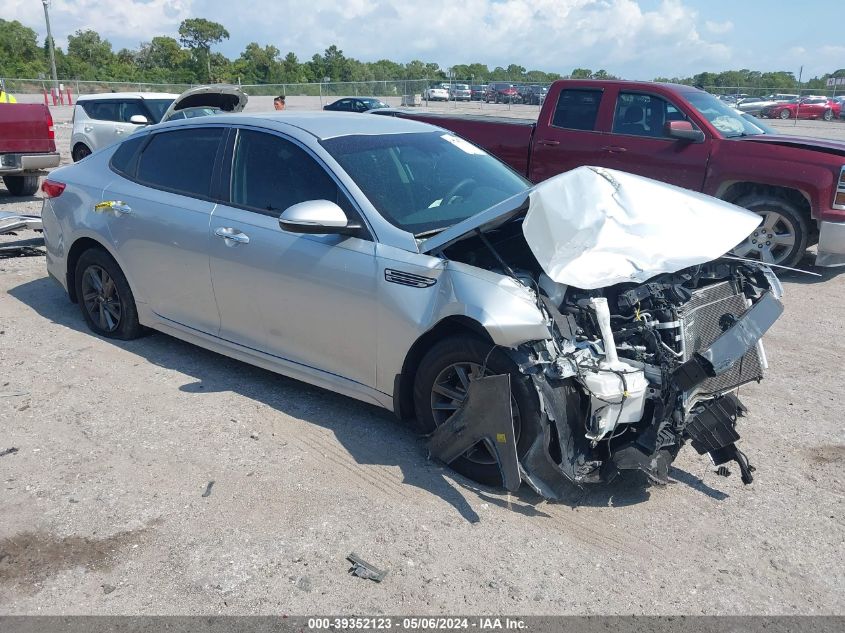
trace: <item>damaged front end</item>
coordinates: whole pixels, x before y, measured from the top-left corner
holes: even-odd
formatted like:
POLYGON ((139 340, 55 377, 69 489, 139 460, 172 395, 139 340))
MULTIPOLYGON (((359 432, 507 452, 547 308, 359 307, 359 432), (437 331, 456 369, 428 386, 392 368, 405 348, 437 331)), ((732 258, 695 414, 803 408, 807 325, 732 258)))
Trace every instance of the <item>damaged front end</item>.
MULTIPOLYGON (((515 489, 522 480, 547 499, 560 499, 572 485, 608 481, 624 470, 641 470, 655 483, 667 483, 669 466, 687 440, 699 454, 707 453, 716 466, 736 461, 744 483, 751 483, 753 468, 737 446, 736 421, 745 411, 735 392, 741 385, 760 380, 767 365, 761 338, 782 312, 782 287, 768 266, 732 258, 714 258, 705 252, 692 256, 710 260, 672 270, 677 264, 671 257, 653 258, 649 266, 630 257, 608 277, 635 279, 602 287, 576 254, 562 257, 561 242, 555 242, 555 253, 532 242, 530 212, 537 207, 534 198, 527 217, 446 244, 441 252, 445 257, 503 273, 529 286, 550 328, 550 339, 526 343, 507 352, 536 388, 542 413, 530 447, 518 458, 521 477, 514 482, 514 465, 498 456, 512 454, 500 447, 495 452, 507 488, 515 489), (579 281, 581 288, 565 280, 579 281)), ((438 428, 432 439, 432 454, 445 460, 483 438, 490 449, 511 418, 508 399, 475 396, 472 384, 466 397, 476 410, 465 408, 453 417, 458 421, 438 428), (449 445, 449 456, 438 449, 449 445)), ((601 172, 600 178, 611 178, 613 200, 626 211, 617 172, 601 172)), ((738 244, 746 227, 759 221, 743 212, 733 238, 738 244)), ((597 232, 590 247, 581 250, 589 258, 608 243, 597 232)))

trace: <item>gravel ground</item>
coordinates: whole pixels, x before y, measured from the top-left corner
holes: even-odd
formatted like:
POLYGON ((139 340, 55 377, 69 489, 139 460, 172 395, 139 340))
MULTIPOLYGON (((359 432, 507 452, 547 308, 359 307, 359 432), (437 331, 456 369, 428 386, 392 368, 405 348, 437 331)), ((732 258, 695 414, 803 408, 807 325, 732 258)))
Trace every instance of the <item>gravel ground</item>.
MULTIPOLYGON (((3 519, 0 523, 0 614, 504 613, 554 614, 842 614, 845 427, 842 405, 845 274, 825 269, 821 277, 785 276, 785 313, 765 339, 771 367, 766 381, 740 391, 751 412, 741 424, 742 446, 758 469, 754 484, 744 487, 736 474, 722 479, 688 447, 671 470, 672 485, 650 488, 638 475, 574 493, 565 503, 548 504, 524 489, 514 497, 474 485, 427 459, 423 442, 385 411, 205 351, 158 333, 126 344, 97 338, 87 331, 78 310, 46 275, 42 255, 0 260, 0 451, 16 446, 18 452, 0 457, 3 519), (390 572, 381 585, 348 575, 345 556, 353 551, 390 572)), ((40 199, 12 199, 0 187, 0 209, 39 213, 40 199)), ((55 108, 60 150, 67 152, 70 108, 55 108)), ((834 137, 845 125, 798 123, 803 134, 818 130, 834 137)))

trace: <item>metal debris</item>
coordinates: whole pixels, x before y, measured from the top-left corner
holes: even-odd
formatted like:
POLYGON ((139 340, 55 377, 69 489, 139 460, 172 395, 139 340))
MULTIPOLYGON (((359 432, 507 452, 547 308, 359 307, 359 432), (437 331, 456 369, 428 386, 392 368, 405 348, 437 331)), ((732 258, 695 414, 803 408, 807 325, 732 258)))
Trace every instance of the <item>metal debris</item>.
POLYGON ((388 572, 380 570, 362 559, 358 555, 353 552, 346 557, 353 565, 349 570, 350 573, 361 578, 368 579, 378 582, 382 581, 388 572))
POLYGON ((204 498, 209 497, 211 493, 212 488, 215 482, 216 481, 213 480, 209 481, 205 490, 201 496, 204 498))
POLYGON ((10 447, 10 448, 0 451, 0 457, 16 453, 20 450, 16 447, 10 447))

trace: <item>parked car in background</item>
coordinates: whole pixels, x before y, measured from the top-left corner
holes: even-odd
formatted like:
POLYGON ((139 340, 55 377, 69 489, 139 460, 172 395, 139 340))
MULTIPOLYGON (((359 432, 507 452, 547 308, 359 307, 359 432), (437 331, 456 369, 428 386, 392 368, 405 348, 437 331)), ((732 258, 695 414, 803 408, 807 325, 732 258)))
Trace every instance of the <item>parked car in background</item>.
POLYGON ((0 174, 9 193, 14 196, 31 196, 38 190, 39 177, 48 169, 58 166, 60 162, 60 156, 56 149, 54 123, 48 106, 41 104, 3 103, 0 107, 0 174))
POLYGON ((521 96, 523 103, 534 105, 542 105, 548 92, 547 86, 535 85, 527 86, 521 96))
POLYGON ((431 87, 427 88, 424 92, 423 98, 428 101, 449 101, 449 94, 448 89, 438 86, 436 87, 431 87))
POLYGON ((754 115, 759 114, 764 105, 769 105, 772 103, 761 97, 749 97, 737 102, 735 106, 738 110, 754 115))
POLYGON ((469 84, 453 84, 450 88, 450 99, 457 101, 471 101, 471 90, 469 84))
POLYGON ((488 85, 487 90, 485 95, 485 99, 488 103, 492 102, 497 103, 519 103, 521 100, 517 89, 512 83, 502 82, 495 82, 488 85))
POLYGON ((486 91, 487 89, 487 85, 481 84, 479 85, 472 85, 470 89, 471 93, 471 100, 476 101, 480 101, 484 100, 486 91))
POLYGON ((73 111, 71 143, 71 156, 74 161, 79 161, 98 149, 107 146, 147 125, 172 120, 202 116, 223 112, 241 112, 249 99, 239 87, 220 84, 192 88, 180 94, 156 93, 111 93, 84 95, 79 96, 73 111))
POLYGON ((361 113, 377 109, 390 107, 385 103, 376 97, 345 97, 323 107, 323 110, 330 111, 354 112, 361 113))
POLYGON ((801 99, 769 106, 763 109, 761 114, 769 118, 792 119, 821 119, 829 121, 840 116, 841 110, 840 104, 826 97, 806 97, 801 99))
MULTIPOLYGON (((758 218, 729 204, 619 171, 583 167, 534 186, 485 151, 438 127, 382 116, 290 114, 184 120, 151 127, 76 164, 54 171, 44 185, 43 223, 48 274, 63 287, 95 335, 122 340, 137 338, 145 326, 217 352, 391 410, 431 437, 430 452, 466 476, 515 491, 523 481, 545 498, 560 499, 577 485, 607 481, 621 470, 640 470, 667 484, 669 466, 688 441, 719 464, 735 460, 746 484, 753 478, 747 460, 737 446, 736 416, 744 410, 734 393, 739 386, 762 379, 765 359, 760 338, 782 312, 780 284, 767 266, 720 258, 758 224, 758 218)), ((390 439, 373 437, 372 450, 392 451, 390 439)))
POLYGON ((393 114, 433 123, 456 133, 493 153, 536 183, 584 164, 620 169, 712 195, 754 211, 764 219, 757 234, 736 248, 737 255, 793 267, 801 262, 808 246, 818 241, 817 266, 845 266, 845 143, 813 138, 766 134, 764 129, 741 116, 725 102, 691 86, 633 81, 561 80, 553 83, 537 121, 492 119, 482 116, 403 112, 393 114))

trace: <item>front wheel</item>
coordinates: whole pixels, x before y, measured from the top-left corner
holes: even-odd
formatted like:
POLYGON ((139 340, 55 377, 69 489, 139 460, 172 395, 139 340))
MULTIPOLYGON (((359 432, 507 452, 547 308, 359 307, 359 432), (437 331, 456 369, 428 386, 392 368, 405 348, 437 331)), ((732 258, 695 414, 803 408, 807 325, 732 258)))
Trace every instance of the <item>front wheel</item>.
POLYGON ((779 115, 780 119, 784 120, 788 120, 789 119, 791 115, 789 110, 782 110, 779 115))
MULTIPOLYGON (((483 376, 509 373, 511 382, 511 403, 518 458, 522 458, 531 446, 541 428, 539 397, 528 377, 521 373, 513 360, 493 344, 472 336, 457 336, 445 339, 434 345, 423 358, 418 368, 414 386, 414 399, 416 422, 422 432, 431 433, 450 418, 460 407, 466 397, 469 383, 483 376)), ((486 485, 502 485, 502 479, 496 459, 483 444, 479 444, 457 459, 450 466, 458 473, 486 485)))
POLYGON ((828 109, 824 111, 823 118, 826 121, 831 121, 833 118, 833 114, 832 110, 828 109))
POLYGON ((90 249, 82 254, 77 263, 75 273, 75 286, 77 299, 84 318, 89 328, 97 334, 108 338, 131 340, 141 335, 142 327, 139 322, 133 294, 125 277, 117 263, 108 253, 99 249, 90 249))
POLYGON ((748 238, 734 249, 734 254, 740 257, 758 259, 764 263, 794 267, 799 264, 807 248, 809 231, 804 216, 796 206, 785 199, 772 196, 748 195, 735 201, 734 204, 743 207, 760 215, 763 219, 762 223, 756 228, 748 238))
POLYGON ((11 175, 3 176, 3 181, 11 196, 31 196, 35 194, 38 189, 39 175, 11 175))
POLYGON ((83 143, 77 143, 72 152, 72 158, 74 162, 78 162, 88 156, 92 153, 90 149, 83 143))

